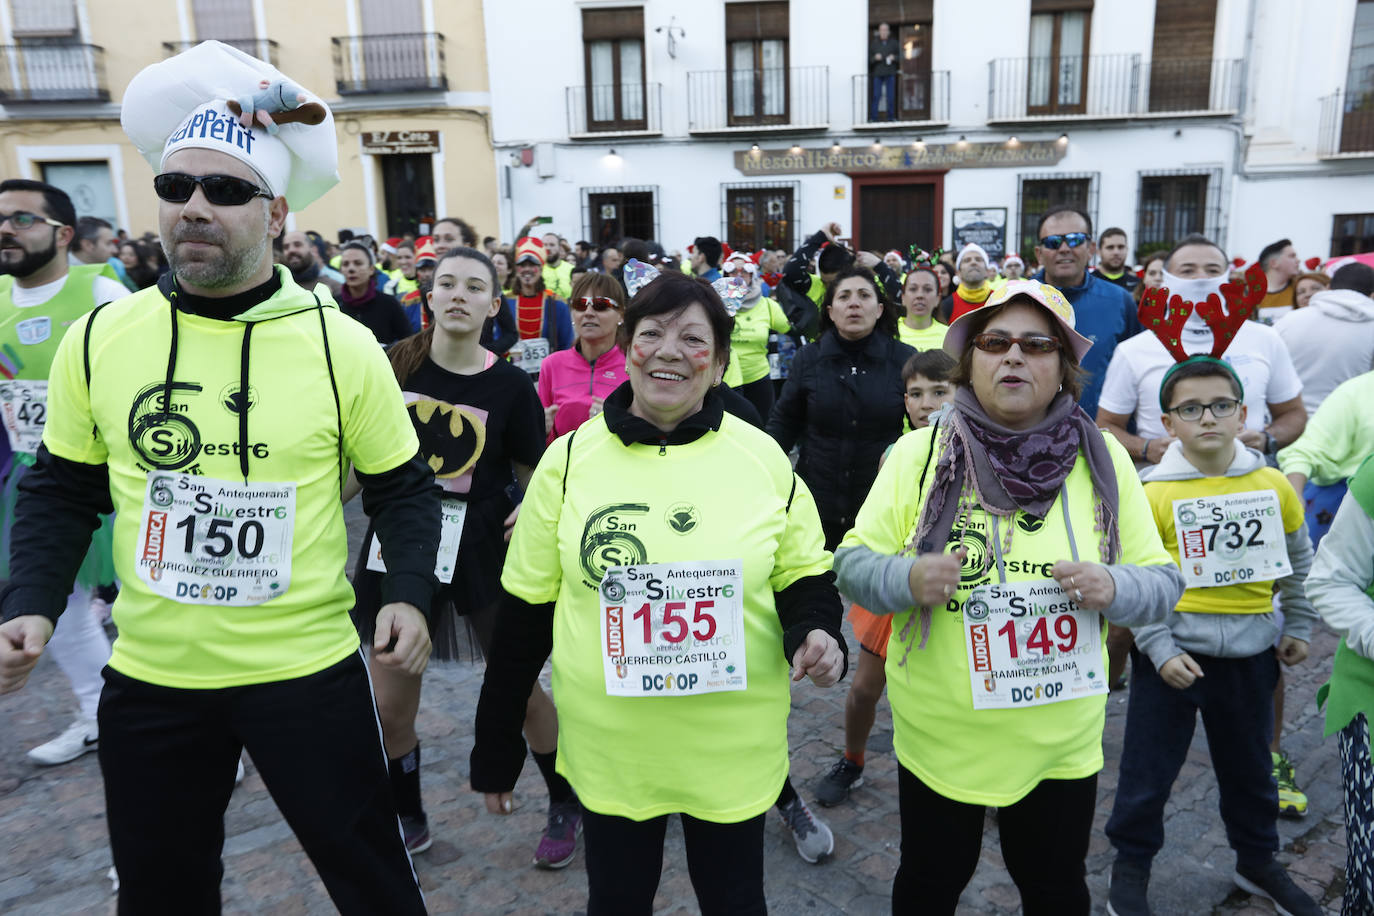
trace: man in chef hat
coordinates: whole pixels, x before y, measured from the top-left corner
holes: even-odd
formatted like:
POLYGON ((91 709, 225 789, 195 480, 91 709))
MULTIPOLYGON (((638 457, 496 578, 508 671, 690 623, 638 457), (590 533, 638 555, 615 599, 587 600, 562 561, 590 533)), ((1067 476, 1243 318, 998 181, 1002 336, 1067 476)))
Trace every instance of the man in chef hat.
POLYGON ((426 610, 434 591, 441 508, 392 372, 369 331, 337 311, 330 296, 297 286, 288 270, 273 265, 271 240, 281 232, 288 212, 306 206, 337 182, 335 135, 327 107, 270 66, 217 42, 208 42, 138 73, 123 96, 122 126, 154 169, 161 236, 171 269, 156 286, 96 309, 72 326, 52 366, 44 441, 16 510, 11 582, 0 599, 0 693, 20 688, 50 635, 100 512, 116 509, 115 559, 124 587, 113 613, 119 630, 100 703, 100 757, 122 912, 218 913, 224 815, 241 749, 246 749, 342 913, 424 913, 424 904, 389 795, 387 766, 363 655, 349 613, 354 597, 345 573, 347 540, 339 495, 352 465, 389 571, 372 651, 374 663, 419 673, 430 654, 426 610))

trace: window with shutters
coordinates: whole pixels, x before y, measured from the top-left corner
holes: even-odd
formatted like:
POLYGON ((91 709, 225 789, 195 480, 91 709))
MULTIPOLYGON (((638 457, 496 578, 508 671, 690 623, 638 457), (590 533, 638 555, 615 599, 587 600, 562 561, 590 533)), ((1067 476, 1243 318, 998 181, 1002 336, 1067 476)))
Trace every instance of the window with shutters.
POLYGON ((726 4, 727 92, 728 125, 733 126, 784 124, 789 120, 789 99, 788 2, 747 2, 726 4))
POLYGON ((1360 0, 1357 4, 1346 80, 1342 102, 1343 114, 1341 121, 1339 152, 1374 152, 1374 0, 1360 0))
MULTIPOLYGON (((897 104, 896 121, 923 121, 931 119, 932 83, 931 57, 932 45, 933 0, 869 0, 870 39, 876 36, 880 24, 887 23, 891 36, 897 40, 899 52, 896 94, 897 104)), ((868 65, 871 69, 875 63, 870 54, 868 65)))
POLYGON ((1029 34, 1029 54, 1027 80, 1027 110, 1029 114, 1083 114, 1086 109, 1088 66, 1089 31, 1093 0, 1032 0, 1029 34))
POLYGON ((587 128, 592 131, 647 130, 645 75, 643 7, 586 9, 582 10, 587 128))
POLYGON ((1149 110, 1153 112, 1208 110, 1210 106, 1213 74, 1213 47, 1217 0, 1156 0, 1152 51, 1149 78, 1149 110))
POLYGON ((77 39, 78 29, 75 0, 10 0, 12 15, 12 36, 21 43, 26 39, 45 39, 62 38, 77 39))
POLYGON ((1038 237, 1037 232, 1040 219, 1050 208, 1063 204, 1071 204, 1085 211, 1096 223, 1098 173, 1021 176, 1019 200, 1021 244, 1020 253, 1029 265, 1034 261, 1038 237))
POLYGON ((726 242, 733 249, 746 252, 781 249, 791 251, 794 247, 794 214, 799 183, 793 181, 785 186, 724 185, 726 222, 724 236, 726 242))
POLYGON ((1334 215, 1330 254, 1333 257, 1361 253, 1374 250, 1374 213, 1355 213, 1334 215))
POLYGON ((1139 192, 1139 220, 1136 241, 1137 260, 1144 260, 1151 252, 1171 250, 1178 240, 1192 233, 1209 233, 1209 225, 1216 222, 1214 215, 1209 212, 1209 174, 1170 174, 1169 175, 1141 176, 1139 192))

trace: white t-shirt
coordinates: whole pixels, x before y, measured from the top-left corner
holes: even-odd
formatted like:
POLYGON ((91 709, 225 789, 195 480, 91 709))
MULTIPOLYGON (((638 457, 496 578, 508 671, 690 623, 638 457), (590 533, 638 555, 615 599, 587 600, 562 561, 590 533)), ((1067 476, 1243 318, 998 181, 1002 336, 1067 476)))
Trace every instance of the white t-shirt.
MULTIPOLYGON (((1159 393, 1165 371, 1176 361, 1152 332, 1145 331, 1118 345, 1109 364, 1099 400, 1099 409, 1126 416, 1135 415, 1138 435, 1147 438, 1162 438, 1168 435, 1162 424, 1159 393)), ((1247 411, 1246 429, 1263 430, 1268 420, 1267 404, 1284 402, 1301 395, 1302 386, 1285 344, 1272 327, 1246 320, 1222 358, 1236 371, 1244 388, 1247 411)), ((1181 335, 1184 348, 1191 355, 1210 353, 1213 339, 1211 330, 1186 327, 1181 335)))
MULTIPOLYGON (((46 303, 59 293, 67 281, 68 275, 64 274, 61 278, 40 286, 25 288, 16 283, 11 286, 10 298, 13 305, 19 308, 35 307, 46 303)), ((130 294, 129 290, 119 283, 104 276, 97 275, 94 279, 92 289, 95 305, 101 305, 130 294)))

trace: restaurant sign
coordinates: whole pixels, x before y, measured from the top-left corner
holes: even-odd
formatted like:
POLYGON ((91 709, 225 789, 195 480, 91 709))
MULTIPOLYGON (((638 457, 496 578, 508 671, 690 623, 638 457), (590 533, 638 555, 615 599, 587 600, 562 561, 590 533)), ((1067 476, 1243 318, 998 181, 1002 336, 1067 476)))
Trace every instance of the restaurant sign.
POLYGON ((366 131, 361 133, 362 153, 371 155, 384 154, 431 154, 440 152, 440 131, 366 131))
POLYGON ((838 172, 842 173, 964 168, 979 168, 1045 166, 1057 164, 1065 155, 1067 143, 1053 141, 986 143, 964 142, 941 144, 928 143, 881 146, 865 146, 745 150, 735 152, 735 166, 744 175, 769 175, 838 172))

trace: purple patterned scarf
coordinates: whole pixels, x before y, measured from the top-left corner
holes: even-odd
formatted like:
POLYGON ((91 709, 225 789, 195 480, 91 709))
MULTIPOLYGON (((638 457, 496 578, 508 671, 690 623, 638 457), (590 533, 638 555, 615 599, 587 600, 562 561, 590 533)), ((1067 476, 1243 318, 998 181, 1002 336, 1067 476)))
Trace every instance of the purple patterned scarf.
MULTIPOLYGON (((939 450, 933 481, 922 509, 914 536, 904 554, 943 553, 962 511, 975 506, 992 515, 1010 518, 1019 510, 1044 520, 1082 452, 1088 466, 1096 495, 1095 529, 1099 534, 1099 559, 1105 563, 1115 563, 1120 553, 1118 526, 1119 497, 1112 459, 1102 433, 1068 393, 1060 392, 1050 404, 1045 419, 1028 430, 1012 430, 991 419, 969 387, 958 388, 945 430, 931 447, 939 450)), ((928 636, 931 617, 930 607, 920 608, 921 649, 928 636)), ((910 623, 900 636, 909 645, 910 623)))

